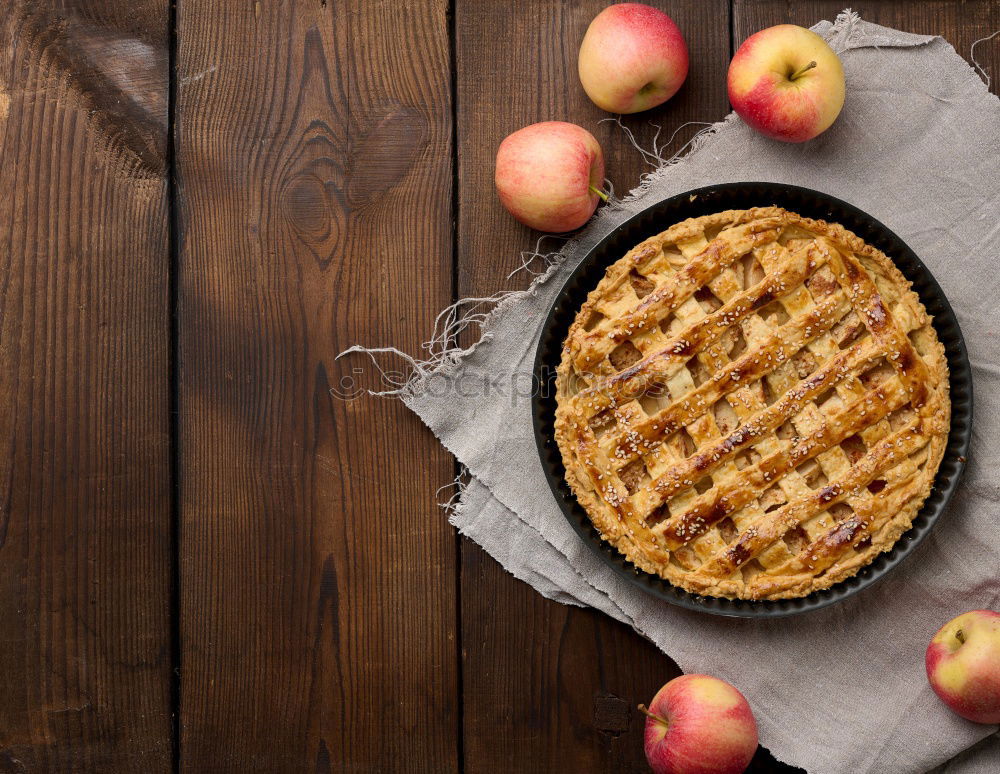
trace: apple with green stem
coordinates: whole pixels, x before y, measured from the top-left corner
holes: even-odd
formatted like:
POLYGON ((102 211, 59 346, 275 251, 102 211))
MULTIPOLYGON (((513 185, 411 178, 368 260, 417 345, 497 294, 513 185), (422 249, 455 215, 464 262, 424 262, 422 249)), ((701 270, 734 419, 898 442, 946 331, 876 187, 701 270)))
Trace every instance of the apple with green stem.
POLYGON ((758 746, 758 736, 754 716, 745 698, 736 688, 724 681, 707 675, 691 674, 672 679, 658 691, 647 709, 643 704, 638 707, 646 716, 644 747, 647 759, 655 774, 741 774, 749 764, 758 746))
POLYGON ((588 220, 601 200, 607 201, 607 194, 602 190, 605 170, 603 152, 596 138, 580 126, 560 121, 546 121, 525 127, 508 136, 499 146, 495 169, 495 183, 502 204, 521 223, 537 230, 559 233, 575 230, 588 220))
POLYGON ((977 723, 991 724, 1000 723, 1000 613, 988 610, 974 610, 958 616, 947 623, 934 635, 926 651, 925 662, 929 682, 937 695, 948 707, 962 717, 977 723))
POLYGON ((729 99, 735 111, 748 125, 770 138, 787 142, 802 142, 815 137, 830 127, 840 113, 845 100, 845 80, 843 68, 839 58, 822 37, 807 29, 792 24, 783 24, 757 32, 742 44, 731 61, 727 81, 729 99))
POLYGON ((687 76, 689 63, 687 46, 682 34, 670 16, 658 9, 639 3, 620 3, 606 8, 595 17, 588 28, 578 53, 578 71, 582 86, 589 97, 601 109, 617 113, 633 113, 650 109, 664 102, 677 92, 687 76))

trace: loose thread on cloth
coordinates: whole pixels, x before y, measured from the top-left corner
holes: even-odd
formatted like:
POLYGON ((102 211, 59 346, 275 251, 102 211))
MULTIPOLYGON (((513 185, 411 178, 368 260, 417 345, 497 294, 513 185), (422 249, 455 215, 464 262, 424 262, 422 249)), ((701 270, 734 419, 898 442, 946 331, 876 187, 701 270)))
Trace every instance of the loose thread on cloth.
MULTIPOLYGON (((525 250, 520 252, 521 263, 508 274, 506 279, 511 279, 522 272, 534 277, 540 276, 558 261, 561 254, 561 250, 542 252, 541 243, 547 239, 565 240, 569 238, 559 235, 545 234, 536 239, 535 250, 525 250), (544 263, 544 268, 540 271, 533 270, 532 265, 539 257, 544 263)), ((614 194, 609 181, 605 181, 605 185, 610 189, 609 198, 614 194)))
POLYGON ((534 250, 521 251, 521 264, 508 275, 508 280, 523 271, 533 278, 527 290, 504 290, 487 297, 471 297, 460 299, 443 309, 435 318, 431 337, 420 346, 426 355, 419 359, 396 347, 372 347, 356 344, 337 354, 335 360, 352 353, 368 355, 383 381, 391 389, 366 391, 368 395, 376 397, 404 397, 413 392, 422 381, 437 374, 447 374, 481 343, 490 340, 492 335, 488 330, 490 318, 498 312, 506 301, 515 299, 526 293, 534 293, 537 284, 548 278, 565 257, 563 251, 541 252, 542 242, 547 239, 570 239, 564 236, 547 234, 539 237, 534 250), (376 355, 391 355, 402 359, 411 370, 404 376, 387 370, 376 355), (463 348, 457 344, 459 335, 471 327, 478 327, 479 334, 473 344, 463 348), (532 268, 532 263, 540 258, 545 266, 540 272, 532 268))
POLYGON ((991 77, 979 63, 975 58, 975 49, 978 44, 991 40, 1000 34, 1000 29, 990 35, 979 39, 973 42, 970 48, 969 58, 974 67, 983 79, 988 89, 991 85, 991 77))
POLYGON ((427 355, 417 358, 396 347, 370 347, 358 344, 352 346, 336 355, 336 361, 352 352, 368 355, 384 384, 391 388, 383 390, 367 389, 367 394, 374 397, 402 397, 413 390, 419 382, 438 373, 447 373, 483 341, 489 340, 491 334, 484 330, 491 315, 505 299, 518 291, 503 291, 487 297, 471 297, 458 300, 441 311, 436 318, 431 338, 420 345, 427 355), (387 369, 376 355, 392 355, 402 359, 409 368, 409 373, 402 375, 387 369), (464 348, 457 345, 458 335, 472 326, 478 327, 480 334, 474 344, 464 348))
POLYGON ((454 479, 438 488, 435 492, 434 496, 437 501, 438 505, 445 513, 451 523, 455 515, 457 509, 469 484, 469 475, 468 470, 463 464, 460 468, 454 479), (441 501, 442 493, 454 487, 454 490, 447 500, 441 501))
POLYGON ((694 153, 726 124, 736 119, 736 113, 731 113, 721 121, 713 123, 692 121, 679 125, 664 143, 658 144, 661 126, 651 124, 658 130, 652 139, 652 149, 646 149, 639 143, 631 129, 622 122, 620 116, 604 119, 600 122, 610 121, 615 122, 623 132, 629 143, 653 169, 641 176, 638 184, 624 199, 612 202, 598 212, 598 217, 607 212, 614 212, 632 200, 643 195, 655 180, 657 175, 694 153), (699 125, 705 127, 696 133, 670 157, 662 157, 663 150, 670 145, 681 130, 690 125, 699 125))
POLYGON ((836 41, 833 47, 834 52, 838 54, 843 53, 850 48, 853 41, 854 34, 861 19, 860 14, 847 7, 837 16, 831 29, 832 33, 836 34, 836 41))
POLYGON ((658 145, 658 139, 661 133, 662 126, 649 122, 657 130, 652 140, 652 150, 647 150, 640 145, 630 127, 623 123, 621 116, 616 116, 602 119, 598 123, 614 122, 620 128, 633 148, 640 153, 644 161, 655 169, 670 163, 681 156, 697 136, 697 133, 671 157, 665 159, 662 155, 662 151, 671 144, 679 132, 687 126, 697 125, 711 127, 711 123, 707 122, 693 121, 687 122, 677 127, 668 139, 662 145, 658 145))

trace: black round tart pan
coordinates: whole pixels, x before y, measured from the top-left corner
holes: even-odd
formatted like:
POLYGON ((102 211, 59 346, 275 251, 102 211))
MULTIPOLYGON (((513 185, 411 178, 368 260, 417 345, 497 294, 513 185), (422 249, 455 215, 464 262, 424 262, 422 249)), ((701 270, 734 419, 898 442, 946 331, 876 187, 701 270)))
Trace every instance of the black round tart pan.
POLYGON ((573 529, 617 574, 667 602, 685 608, 723 616, 773 618, 812 611, 840 601, 867 588, 891 571, 920 544, 940 517, 960 481, 970 443, 973 404, 971 370, 961 330, 952 309, 937 281, 915 254, 897 235, 871 216, 844 201, 810 189, 785 184, 752 182, 723 184, 691 190, 657 203, 628 220, 594 247, 565 282, 544 323, 534 363, 535 390, 532 409, 537 448, 552 492, 573 529), (566 482, 562 458, 553 435, 556 406, 554 382, 564 340, 580 307, 611 265, 636 244, 682 220, 725 210, 777 205, 806 217, 839 223, 889 256, 912 285, 933 319, 933 325, 946 352, 950 376, 951 424, 946 450, 930 494, 908 530, 889 551, 881 554, 855 575, 827 589, 796 599, 752 601, 695 595, 638 568, 602 538, 566 482))

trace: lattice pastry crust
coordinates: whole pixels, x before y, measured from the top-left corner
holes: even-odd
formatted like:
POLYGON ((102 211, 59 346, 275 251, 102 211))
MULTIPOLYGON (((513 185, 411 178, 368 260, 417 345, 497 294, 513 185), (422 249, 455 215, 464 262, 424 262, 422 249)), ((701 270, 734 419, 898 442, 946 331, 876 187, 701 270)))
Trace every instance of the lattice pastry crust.
POLYGON ((637 566, 693 593, 735 598, 772 599, 798 597, 848 578, 898 541, 928 495, 945 448, 950 416, 946 357, 925 309, 891 259, 839 225, 808 219, 776 207, 722 212, 681 222, 636 246, 612 266, 582 307, 567 335, 558 372, 556 434, 570 486, 602 535, 637 566))

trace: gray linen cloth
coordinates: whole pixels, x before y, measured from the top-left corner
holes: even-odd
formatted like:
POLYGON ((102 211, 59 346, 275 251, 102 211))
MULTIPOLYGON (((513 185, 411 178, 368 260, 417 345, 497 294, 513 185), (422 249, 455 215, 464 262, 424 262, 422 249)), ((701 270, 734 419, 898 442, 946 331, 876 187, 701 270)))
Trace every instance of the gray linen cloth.
POLYGON ((815 27, 841 55, 846 70, 847 104, 833 128, 801 146, 773 142, 757 134, 732 115, 697 138, 690 154, 651 173, 626 199, 604 208, 528 291, 507 295, 482 323, 484 338, 470 350, 443 352, 433 364, 423 364, 399 394, 472 475, 452 511, 452 522, 517 576, 549 598, 600 609, 651 639, 685 670, 713 674, 734 683, 748 698, 758 720, 761 742, 780 759, 815 772, 915 772, 935 768, 976 744, 944 769, 951 772, 996 771, 997 756, 996 727, 969 723, 952 714, 933 694, 924 675, 923 651, 937 627, 968 609, 1000 607, 1000 533, 998 523, 1000 425, 1000 102, 945 40, 880 27, 849 13, 815 27), (658 200, 699 186, 732 181, 777 181, 819 189, 861 207, 901 236, 935 274, 958 314, 973 366, 976 400, 973 445, 964 483, 934 532, 908 560, 882 582, 847 601, 810 614, 774 621, 730 620, 671 607, 618 578, 573 532, 553 499, 536 455, 526 383, 544 316, 566 277, 594 244, 623 221, 658 200))

